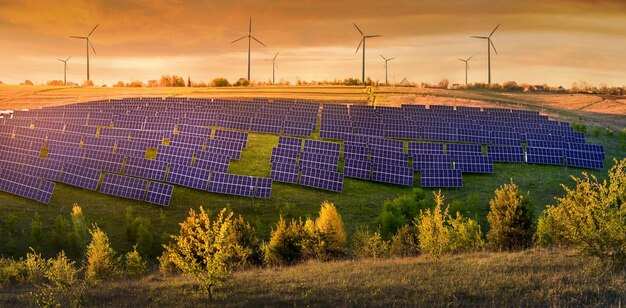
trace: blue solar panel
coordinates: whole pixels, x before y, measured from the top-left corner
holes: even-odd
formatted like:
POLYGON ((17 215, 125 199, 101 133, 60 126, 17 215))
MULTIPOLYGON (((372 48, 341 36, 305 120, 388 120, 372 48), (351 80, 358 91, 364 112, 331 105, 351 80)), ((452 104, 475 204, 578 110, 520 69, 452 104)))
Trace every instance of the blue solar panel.
POLYGON ((413 156, 413 167, 415 171, 420 171, 426 169, 442 169, 447 170, 452 169, 452 156, 448 155, 438 154, 417 154, 413 156))
POLYGON ((281 182, 296 184, 298 183, 298 178, 300 167, 294 164, 277 163, 273 163, 270 176, 274 181, 281 182))
POLYGON ((255 198, 260 198, 269 199, 271 196, 272 179, 270 178, 257 178, 256 181, 255 198))
POLYGON ((221 173, 216 172, 211 174, 209 184, 207 190, 210 192, 250 197, 254 197, 255 182, 255 178, 251 176, 237 175, 233 174, 221 173))
POLYGON ((539 148, 527 147, 527 162, 530 163, 546 164, 553 165, 563 165, 564 152, 562 149, 544 148, 539 148))
POLYGON ((444 147, 442 143, 420 142, 408 142, 408 149, 409 155, 420 154, 439 154, 444 155, 444 147))
POLYGON ((141 200, 145 200, 146 187, 149 181, 110 173, 106 173, 99 191, 102 193, 121 197, 130 199, 141 200))
POLYGON ((50 201, 55 187, 55 183, 53 182, 43 180, 40 187, 39 191, 36 197, 36 200, 40 202, 45 204, 49 204, 50 201))
POLYGON ((454 157, 454 169, 460 170, 464 173, 493 173, 493 160, 490 156, 468 155, 460 155, 454 157))
POLYGON ((84 167, 76 164, 66 163, 64 165, 60 180, 59 181, 66 184, 91 190, 96 190, 101 174, 101 170, 89 168, 84 167))
POLYGON ((446 154, 452 154, 450 155, 461 154, 467 154, 482 155, 482 146, 478 144, 446 144, 446 154))
POLYGON ((385 165, 381 165, 373 164, 372 173, 372 180, 377 182, 381 182, 395 184, 399 185, 412 186, 413 184, 413 170, 406 166, 385 165))
POLYGON ((243 148, 247 148, 248 137, 248 133, 246 132, 227 131, 227 130, 216 129, 215 131, 214 138, 217 139, 230 140, 235 141, 239 141, 243 142, 243 148))
POLYGON ((371 164, 366 160, 346 160, 344 163, 344 175, 347 177, 357 178, 360 179, 369 180, 371 176, 370 174, 371 164))
POLYGON ((168 164, 167 162, 152 160, 144 159, 146 158, 129 157, 126 161, 124 168, 123 173, 128 175, 138 177, 145 178, 158 181, 165 181, 165 174, 167 170, 168 164))
POLYGON ((300 179, 300 184, 306 186, 337 192, 341 192, 343 188, 343 174, 336 171, 331 171, 316 169, 303 168, 302 173, 300 179))
POLYGON ((494 162, 524 162, 524 154, 522 146, 494 146, 491 145, 487 146, 487 155, 492 158, 494 162))
POLYGON ((37 200, 41 179, 36 177, 30 176, 17 172, 11 170, 3 169, 0 175, 0 190, 8 193, 16 195, 35 200, 37 200))
POLYGON ((277 147, 279 148, 273 148, 272 150, 272 154, 270 160, 271 163, 274 163, 276 161, 291 161, 295 162, 295 161, 299 154, 300 153, 299 148, 292 147, 290 148, 284 148, 277 147))
POLYGON ((121 172, 122 164, 124 160, 124 156, 110 152, 105 152, 90 150, 86 154, 83 160, 83 166, 90 168, 99 169, 105 171, 114 172, 118 173, 121 172))
POLYGON ((171 185, 150 181, 145 199, 146 203, 147 202, 163 206, 169 206, 174 186, 171 185))
POLYGON ((208 182, 210 171, 182 165, 172 164, 167 175, 167 182, 178 185, 197 189, 202 190, 207 190, 208 182))
POLYGON ((461 170, 430 169, 424 169, 420 171, 421 183, 421 187, 462 187, 462 175, 461 170))

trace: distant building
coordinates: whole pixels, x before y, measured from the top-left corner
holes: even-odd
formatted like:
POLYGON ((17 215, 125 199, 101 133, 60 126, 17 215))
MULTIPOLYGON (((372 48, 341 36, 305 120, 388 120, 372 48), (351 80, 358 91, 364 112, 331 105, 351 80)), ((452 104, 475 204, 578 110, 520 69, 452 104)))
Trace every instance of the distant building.
POLYGON ((410 87, 413 85, 406 79, 408 78, 403 78, 403 80, 397 85, 399 86, 410 87))
POLYGON ((455 84, 452 84, 452 89, 460 89, 461 87, 461 85, 457 83, 453 83, 455 84))

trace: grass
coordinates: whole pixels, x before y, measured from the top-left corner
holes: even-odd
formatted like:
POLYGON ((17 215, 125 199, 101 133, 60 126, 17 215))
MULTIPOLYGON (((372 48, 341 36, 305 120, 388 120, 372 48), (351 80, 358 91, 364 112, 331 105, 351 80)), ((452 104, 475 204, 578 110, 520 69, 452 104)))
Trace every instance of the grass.
MULTIPOLYGON (((292 267, 257 269, 235 272, 231 280, 221 291, 221 297, 213 302, 193 293, 197 287, 191 278, 154 274, 136 279, 119 279, 106 282, 86 291, 86 305, 93 306, 133 307, 158 306, 194 307, 201 306, 426 306, 582 306, 619 307, 626 301, 626 282, 624 269, 607 269, 594 260, 577 256, 566 250, 537 250, 510 253, 475 253, 450 256, 435 260, 422 256, 416 258, 344 261, 321 263, 314 261, 292 267)), ((28 296, 29 286, 13 285, 0 290, 0 306, 26 306, 30 304, 28 296)))

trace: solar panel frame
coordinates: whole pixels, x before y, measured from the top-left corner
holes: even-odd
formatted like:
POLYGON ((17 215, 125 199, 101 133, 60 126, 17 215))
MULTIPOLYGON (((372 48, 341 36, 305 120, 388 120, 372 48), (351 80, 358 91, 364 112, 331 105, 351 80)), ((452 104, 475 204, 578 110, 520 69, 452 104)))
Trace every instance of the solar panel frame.
POLYGON ((124 198, 137 200, 141 201, 145 200, 146 188, 148 184, 147 180, 135 178, 127 176, 109 173, 105 173, 103 181, 99 191, 101 193, 120 197, 124 198))
POLYGON ((151 181, 150 181, 148 185, 148 189, 146 193, 145 200, 146 202, 163 206, 169 207, 171 200, 174 186, 167 184, 151 181))

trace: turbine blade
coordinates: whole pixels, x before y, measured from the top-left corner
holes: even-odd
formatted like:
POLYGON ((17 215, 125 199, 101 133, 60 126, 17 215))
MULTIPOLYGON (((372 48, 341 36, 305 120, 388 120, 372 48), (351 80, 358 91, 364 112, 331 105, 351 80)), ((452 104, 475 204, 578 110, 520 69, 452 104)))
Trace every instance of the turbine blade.
POLYGON ((355 54, 358 52, 365 38, 362 38, 362 39, 359 44, 355 52, 355 54))
POLYGON ((469 57, 466 61, 469 61, 472 57, 473 59, 473 55, 469 57))
POLYGON ((466 60, 458 58, 459 61, 466 62, 466 60))
POLYGON ((58 61, 65 62, 65 60, 59 59, 57 58, 58 61))
POLYGON ((362 36, 366 36, 364 34, 358 26, 353 22, 353 24, 362 36))
POLYGON ((95 49, 93 45, 90 40, 87 40, 92 49, 92 50, 95 56, 97 54, 95 49))
POLYGON ((380 57, 384 59, 386 61, 388 60, 381 54, 380 57))
POLYGON ((278 68, 278 65, 275 64, 275 67, 278 68))
POLYGON ((99 25, 98 23, 87 36, 88 37, 94 32, 99 25))
POLYGON ((266 45, 257 39, 253 36, 250 36, 250 37, 262 45, 266 47, 268 47, 266 45))
POLYGON ((248 37, 249 36, 244 36, 231 42, 231 44, 232 44, 243 39, 248 37))
POLYGON ((387 61, 391 61, 391 60, 395 59, 395 57, 393 58, 387 59, 387 61))
POLYGON ((277 57, 278 53, 278 51, 273 59, 273 61, 275 61, 277 57))
POLYGON ((484 39, 488 39, 488 37, 478 36, 469 36, 472 38, 484 39))
POLYGON ((367 36, 364 37, 369 38, 382 37, 382 35, 371 35, 367 36))
POLYGON ((492 40, 489 39, 489 42, 491 46, 496 54, 497 55, 498 53, 496 49, 494 44, 493 44, 492 40))
POLYGON ((87 39, 87 37, 72 36, 68 36, 71 38, 82 39, 87 39))
POLYGON ((251 17, 250 15, 249 24, 249 36, 251 33, 251 17))
POLYGON ((489 36, 490 38, 492 36, 495 31, 499 28, 500 24, 498 24, 494 29, 489 36))

